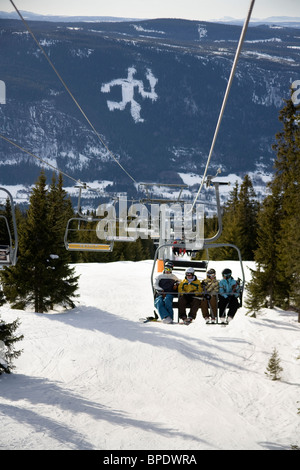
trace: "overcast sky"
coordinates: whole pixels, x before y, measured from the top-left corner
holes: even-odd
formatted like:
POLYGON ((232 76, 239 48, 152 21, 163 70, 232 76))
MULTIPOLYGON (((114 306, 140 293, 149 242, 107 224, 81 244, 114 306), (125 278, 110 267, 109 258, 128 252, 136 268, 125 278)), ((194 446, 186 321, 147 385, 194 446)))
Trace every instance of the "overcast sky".
MULTIPOLYGON (((15 5, 21 10, 42 14, 77 16, 110 16, 132 18, 158 18, 162 17, 191 19, 194 20, 204 20, 219 19, 227 16, 237 18, 245 18, 249 8, 250 0, 14 0, 15 5)), ((254 18, 265 18, 273 16, 287 16, 300 17, 300 0, 256 0, 252 16, 254 18)), ((10 0, 0 0, 0 11, 4 11, 9 12, 14 10, 10 0)))

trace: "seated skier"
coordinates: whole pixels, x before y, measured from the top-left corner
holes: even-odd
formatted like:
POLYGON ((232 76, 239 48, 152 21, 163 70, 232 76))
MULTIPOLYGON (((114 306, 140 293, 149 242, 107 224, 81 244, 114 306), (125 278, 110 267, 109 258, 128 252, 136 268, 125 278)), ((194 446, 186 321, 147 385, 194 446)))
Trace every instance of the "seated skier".
POLYGON ((207 271, 207 275, 206 279, 201 282, 204 292, 203 298, 201 302, 201 306, 202 314, 207 324, 208 323, 214 323, 217 316, 218 300, 219 283, 216 278, 216 270, 212 268, 207 271))
POLYGON ((179 314, 179 318, 182 319, 185 324, 188 325, 194 320, 196 319, 197 312, 201 304, 201 299, 202 291, 202 287, 200 282, 197 278, 192 267, 186 269, 185 275, 185 279, 180 283, 178 287, 179 297, 178 306, 179 314), (186 308, 189 307, 190 311, 188 317, 186 314, 186 308))
POLYGON ((163 273, 157 276, 154 283, 154 288, 156 291, 157 295, 154 302, 155 307, 160 317, 164 323, 173 323, 173 300, 174 296, 177 292, 177 288, 180 281, 177 276, 172 273, 173 265, 169 260, 165 265, 163 273))
POLYGON ((219 315, 221 322, 225 320, 225 311, 226 307, 229 307, 228 314, 228 321, 231 321, 234 317, 239 306, 238 298, 240 294, 240 287, 238 283, 232 276, 232 271, 227 268, 222 271, 222 275, 223 279, 219 283, 219 315))

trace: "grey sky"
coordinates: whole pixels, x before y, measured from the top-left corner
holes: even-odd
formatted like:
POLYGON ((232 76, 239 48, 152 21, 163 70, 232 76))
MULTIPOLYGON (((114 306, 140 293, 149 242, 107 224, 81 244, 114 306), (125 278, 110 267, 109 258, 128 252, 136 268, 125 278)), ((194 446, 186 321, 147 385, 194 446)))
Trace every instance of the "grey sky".
MULTIPOLYGON (((14 0, 14 2, 19 9, 41 14, 62 15, 74 16, 78 15, 93 16, 112 16, 133 18, 155 18, 162 17, 181 18, 199 20, 204 20, 219 19, 227 16, 237 18, 245 18, 250 4, 250 0, 151 0, 110 0, 106 1, 92 0, 53 0, 49 1, 33 0, 14 0)), ((274 16, 289 16, 300 17, 300 0, 256 0, 252 16, 254 18, 264 18, 274 16)), ((0 11, 13 11, 14 9, 9 0, 0 0, 0 11)))

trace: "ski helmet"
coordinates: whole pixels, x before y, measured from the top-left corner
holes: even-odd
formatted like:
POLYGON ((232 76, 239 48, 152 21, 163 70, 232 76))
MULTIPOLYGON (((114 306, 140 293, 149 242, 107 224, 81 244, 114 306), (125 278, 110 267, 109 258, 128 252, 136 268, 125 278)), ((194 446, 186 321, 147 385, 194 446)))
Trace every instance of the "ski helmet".
POLYGON ((164 271, 167 272, 172 272, 173 267, 173 263, 169 260, 168 259, 165 263, 164 267, 164 271))
POLYGON ((164 265, 165 267, 166 269, 166 267, 169 268, 173 269, 173 263, 169 260, 167 260, 164 265))
POLYGON ((230 269, 227 268, 222 271, 222 276, 228 278, 231 276, 232 272, 230 269))
POLYGON ((216 272, 215 269, 212 268, 207 271, 207 276, 210 277, 214 277, 216 276, 216 272))
POLYGON ((194 268, 190 267, 186 269, 185 274, 186 275, 190 274, 194 275, 194 268))

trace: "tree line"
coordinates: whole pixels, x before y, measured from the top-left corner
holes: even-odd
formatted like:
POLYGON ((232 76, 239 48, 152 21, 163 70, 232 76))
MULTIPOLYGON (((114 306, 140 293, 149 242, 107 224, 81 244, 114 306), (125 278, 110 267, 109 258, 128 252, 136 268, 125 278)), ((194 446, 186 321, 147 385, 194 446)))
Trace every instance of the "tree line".
MULTIPOLYGON (((35 312, 42 313, 51 310, 57 306, 68 308, 74 307, 74 301, 78 287, 78 278, 74 273, 75 269, 71 264, 85 262, 109 262, 125 260, 139 261, 145 259, 153 258, 154 248, 152 241, 139 239, 135 243, 115 242, 113 251, 107 253, 85 252, 72 252, 65 249, 64 236, 68 220, 76 216, 72 207, 71 201, 63 187, 63 179, 60 173, 57 181, 54 173, 51 183, 48 188, 44 171, 42 171, 33 189, 30 197, 28 211, 22 212, 16 207, 16 214, 19 242, 17 266, 4 268, 0 273, 2 289, 0 293, 0 305, 6 301, 10 303, 12 308, 21 309, 31 306, 35 312)), ((84 243, 100 243, 93 228, 85 227, 76 233, 77 241, 84 243)), ((8 234, 4 222, 0 226, 0 238, 3 244, 9 244, 8 234)), ((11 223, 11 208, 8 200, 5 207, 0 213, 11 223)))
POLYGON ((268 186, 269 193, 264 200, 258 214, 257 223, 257 246, 254 257, 257 267, 253 274, 252 280, 248 286, 250 296, 248 307, 254 311, 264 307, 272 308, 276 306, 286 309, 293 308, 298 311, 298 318, 300 322, 300 236, 299 230, 300 216, 300 115, 292 100, 286 100, 284 106, 280 112, 279 119, 282 124, 282 131, 276 135, 276 142, 273 147, 276 153, 273 178, 268 186))
MULTIPOLYGON (((282 125, 282 130, 275 135, 276 143, 272 146, 275 153, 274 170, 273 176, 267 187, 267 194, 262 203, 259 203, 250 178, 246 175, 240 187, 237 183, 231 192, 227 202, 224 207, 223 222, 223 232, 218 242, 235 244, 240 250, 243 260, 254 260, 256 264, 256 269, 252 271, 252 280, 247 284, 248 294, 246 305, 250 312, 258 312, 262 307, 272 308, 276 306, 285 309, 291 309, 298 312, 298 319, 300 323, 300 234, 299 230, 300 216, 300 110, 293 104, 292 100, 285 100, 284 105, 279 114, 279 120, 282 125)), ((220 248, 213 250, 212 258, 218 260, 227 259, 232 260, 237 259, 236 250, 226 248, 220 248)), ((217 232, 217 218, 212 218, 205 221, 206 232, 210 237, 217 232)))

